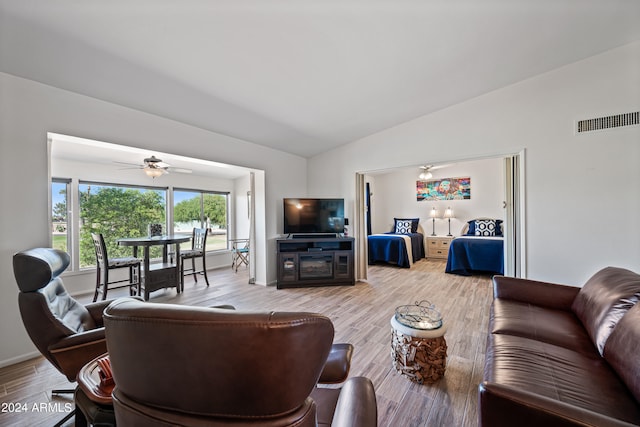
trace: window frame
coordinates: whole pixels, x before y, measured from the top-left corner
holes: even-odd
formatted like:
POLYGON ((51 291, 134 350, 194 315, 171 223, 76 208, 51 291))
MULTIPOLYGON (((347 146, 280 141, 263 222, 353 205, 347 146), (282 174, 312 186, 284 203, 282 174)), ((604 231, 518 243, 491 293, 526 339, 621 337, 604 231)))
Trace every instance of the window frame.
POLYGON ((230 238, 229 234, 230 204, 230 198, 231 192, 227 191, 207 190, 182 187, 171 187, 171 201, 172 205, 171 207, 170 222, 172 225, 173 232, 175 232, 175 219, 174 215, 175 201, 175 192, 181 192, 198 193, 200 197, 200 228, 206 228, 204 212, 204 195, 208 194, 211 195, 220 195, 225 197, 225 211, 226 233, 226 242, 224 247, 219 249, 205 250, 206 253, 215 253, 229 250, 229 246, 230 238))
POLYGON ((208 194, 225 196, 226 243, 224 247, 208 250, 207 253, 219 253, 229 250, 230 241, 231 195, 232 191, 210 190, 195 188, 118 183, 95 180, 76 179, 57 177, 50 177, 50 189, 51 205, 49 211, 49 223, 51 227, 50 238, 53 246, 53 209, 54 205, 53 188, 54 184, 66 184, 66 192, 67 214, 66 220, 67 234, 67 252, 70 256, 72 261, 67 271, 69 273, 81 273, 95 269, 95 265, 91 266, 80 267, 80 232, 82 219, 80 215, 80 187, 87 185, 92 185, 104 187, 131 189, 138 189, 164 192, 165 214, 165 230, 173 232, 174 216, 174 198, 175 192, 186 192, 197 193, 200 198, 200 219, 201 227, 205 227, 204 206, 204 196, 208 194))
POLYGON ((63 184, 65 187, 65 198, 64 196, 66 207, 65 219, 66 231, 66 249, 65 251, 71 255, 73 249, 72 242, 73 228, 71 218, 73 218, 72 187, 72 179, 68 178, 51 178, 50 193, 51 201, 49 222, 51 227, 51 247, 55 248, 53 230, 54 222, 54 215, 53 211, 55 207, 55 200, 53 192, 54 190, 54 184, 63 184))

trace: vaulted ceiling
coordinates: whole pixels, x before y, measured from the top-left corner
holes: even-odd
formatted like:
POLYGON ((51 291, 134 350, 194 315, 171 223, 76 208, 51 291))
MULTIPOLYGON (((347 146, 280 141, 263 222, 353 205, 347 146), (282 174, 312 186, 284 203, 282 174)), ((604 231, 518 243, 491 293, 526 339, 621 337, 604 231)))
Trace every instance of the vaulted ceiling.
POLYGON ((0 0, 0 71, 33 80, 306 157, 311 156, 393 126, 579 60, 640 39, 640 0, 183 0, 0 0))

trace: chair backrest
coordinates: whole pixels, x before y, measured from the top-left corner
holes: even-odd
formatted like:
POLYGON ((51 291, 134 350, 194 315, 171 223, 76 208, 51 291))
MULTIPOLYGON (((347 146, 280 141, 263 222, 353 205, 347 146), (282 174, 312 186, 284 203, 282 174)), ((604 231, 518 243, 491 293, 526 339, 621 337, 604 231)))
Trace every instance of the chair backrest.
POLYGON ((204 425, 208 422, 217 425, 285 426, 315 426, 316 409, 313 400, 309 397, 319 378, 332 345, 334 330, 331 320, 319 314, 275 312, 254 313, 210 308, 142 302, 131 298, 122 298, 112 303, 104 312, 107 342, 116 387, 113 394, 117 420, 133 425, 151 425, 151 421, 161 419, 169 425, 204 425))
POLYGON ((205 251, 208 232, 208 229, 204 228, 193 228, 192 245, 192 249, 205 251))
POLYGON ((51 346, 57 343, 64 338, 86 330, 96 329, 96 325, 88 310, 68 294, 59 275, 69 266, 70 258, 67 253, 57 249, 49 248, 36 248, 17 253, 13 257, 13 268, 16 281, 20 291, 18 298, 20 312, 25 328, 31 339, 41 353, 55 366, 71 379, 75 381, 75 372, 65 372, 51 351, 51 346))
POLYGON ((91 233, 92 238, 94 245, 96 257, 97 266, 104 266, 108 265, 108 255, 103 235, 100 233, 91 233))
POLYGON ((234 246, 233 251, 237 252, 241 252, 244 253, 249 252, 249 246, 250 240, 248 239, 238 239, 237 241, 236 239, 234 246))

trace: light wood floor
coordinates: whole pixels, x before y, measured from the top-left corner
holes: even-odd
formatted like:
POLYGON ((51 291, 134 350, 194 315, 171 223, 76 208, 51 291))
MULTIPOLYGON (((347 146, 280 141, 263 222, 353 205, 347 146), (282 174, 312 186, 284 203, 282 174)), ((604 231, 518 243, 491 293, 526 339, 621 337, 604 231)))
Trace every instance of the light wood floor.
MULTIPOLYGON (((444 261, 422 259, 409 269, 386 266, 369 266, 369 281, 347 286, 290 289, 286 290, 247 284, 248 275, 243 266, 237 274, 228 269, 212 270, 209 275, 211 285, 208 289, 201 278, 197 284, 190 279, 186 280, 184 293, 177 296, 174 290, 160 290, 151 295, 151 301, 203 306, 232 303, 238 310, 314 311, 327 315, 334 322, 337 342, 351 342, 355 347, 350 376, 367 376, 373 381, 377 394, 379 427, 436 426, 477 426, 477 387, 482 375, 491 292, 490 278, 486 276, 466 277, 444 274, 444 261), (424 299, 432 301, 442 313, 447 326, 446 339, 448 346, 447 370, 444 378, 433 385, 417 385, 398 374, 391 367, 389 321, 397 306, 411 304, 424 299)), ((65 404, 73 404, 72 397, 50 397, 51 388, 69 388, 74 387, 42 357, 0 369, 1 426, 50 426, 64 416, 65 404), (17 408, 25 410, 17 414, 17 408)), ((83 302, 89 302, 87 298, 78 298, 83 302)))

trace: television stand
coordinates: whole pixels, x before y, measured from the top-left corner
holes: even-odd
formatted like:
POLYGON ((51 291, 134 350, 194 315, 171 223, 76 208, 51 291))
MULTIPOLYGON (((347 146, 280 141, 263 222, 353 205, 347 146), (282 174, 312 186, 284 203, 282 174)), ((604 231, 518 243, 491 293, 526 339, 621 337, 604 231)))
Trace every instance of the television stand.
POLYGON ((278 264, 277 283, 277 289, 322 286, 355 285, 354 266, 354 239, 349 237, 322 237, 307 235, 277 240, 277 260, 278 264))

